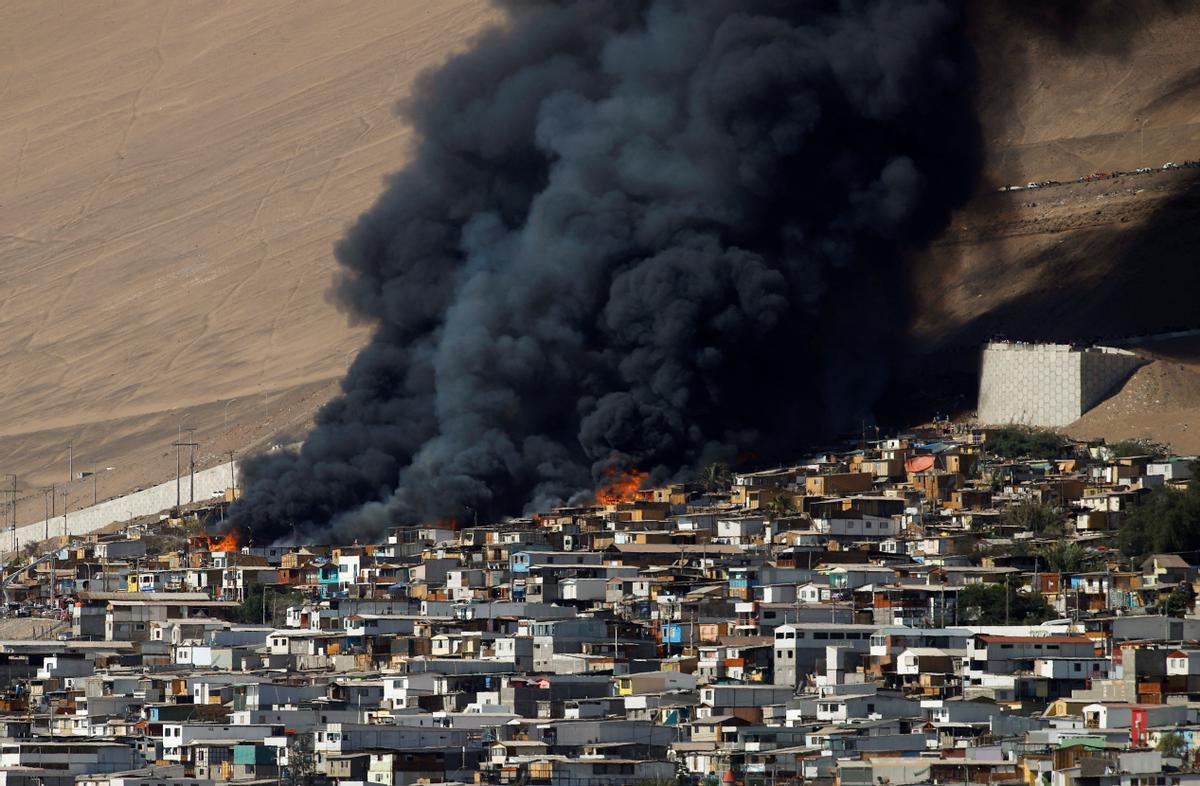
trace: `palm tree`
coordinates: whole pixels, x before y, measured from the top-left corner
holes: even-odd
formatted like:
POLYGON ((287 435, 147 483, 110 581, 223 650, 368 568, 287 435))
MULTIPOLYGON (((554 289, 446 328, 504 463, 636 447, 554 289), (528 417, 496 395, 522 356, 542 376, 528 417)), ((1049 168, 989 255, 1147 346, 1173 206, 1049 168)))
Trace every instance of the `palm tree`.
POLYGON ((770 518, 775 519, 787 516, 795 512, 795 506, 793 498, 789 496, 781 494, 777 494, 764 505, 763 509, 770 518))
POLYGON ((726 489, 730 484, 732 476, 729 466, 722 462, 715 462, 702 469, 700 480, 707 492, 711 493, 726 489))

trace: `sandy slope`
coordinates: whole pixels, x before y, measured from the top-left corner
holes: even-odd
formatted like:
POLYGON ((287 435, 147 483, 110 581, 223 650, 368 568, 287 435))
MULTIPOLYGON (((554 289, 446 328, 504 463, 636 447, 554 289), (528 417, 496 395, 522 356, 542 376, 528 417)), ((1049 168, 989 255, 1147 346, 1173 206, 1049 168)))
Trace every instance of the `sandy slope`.
POLYGON ((985 175, 989 183, 1024 183, 1035 180, 1072 178, 1092 172, 1160 165, 1189 152, 1200 155, 1200 7, 1171 0, 1141 0, 1135 3, 1046 3, 1039 0, 980 0, 971 4, 971 32, 980 61, 980 89, 977 102, 987 154, 985 175), (1058 35, 1048 34, 1047 12, 1076 8, 1074 26, 1060 26, 1058 35))
MULTIPOLYGON (((962 208, 933 247, 914 258, 912 339, 918 353, 927 356, 923 374, 946 373, 939 383, 959 392, 955 406, 974 408, 980 344, 997 335, 1024 340, 1099 341, 1200 326, 1195 294, 1200 290, 1200 268, 1194 263, 1200 243, 1200 170, 1178 170, 1028 191, 996 193, 996 185, 1071 179, 1098 171, 1129 170, 1200 157, 1200 6, 1154 0, 1138 3, 1050 4, 1009 0, 976 3, 972 30, 980 52, 981 88, 978 101, 987 157, 979 195, 962 208), (1091 9, 1069 36, 1047 36, 1029 21, 1069 6, 1091 9)), ((1158 362, 1140 371, 1121 395, 1074 426, 1071 433, 1115 439, 1145 435, 1187 451, 1200 450, 1200 408, 1187 387, 1197 368, 1158 362)))
POLYGON ((1149 363, 1141 368, 1110 398, 1087 413, 1066 431, 1073 436, 1083 438, 1103 436, 1109 439, 1144 438, 1170 445, 1177 453, 1200 456, 1200 339, 1195 337, 1142 344, 1131 348, 1148 358, 1149 363))
MULTIPOLYGON (((259 408, 244 403, 271 397, 300 401, 313 385, 328 391, 364 338, 323 297, 334 263, 330 247, 351 220, 375 199, 385 175, 403 165, 410 139, 392 109, 419 71, 442 60, 497 14, 482 0, 383 0, 212 2, 131 2, 7 2, 0 4, 0 286, 0 471, 19 473, 25 486, 61 479, 67 439, 75 438, 83 463, 147 466, 173 438, 180 420, 209 434, 224 433, 224 403, 260 430, 259 408)), ((159 470, 130 482, 145 484, 161 479, 159 470)))
POLYGON ((1155 360, 1137 371, 1114 396, 1087 413, 1065 431, 1073 437, 1088 439, 1101 436, 1111 441, 1130 438, 1144 438, 1171 446, 1175 452, 1188 455, 1200 455, 1200 362, 1186 362, 1155 360))
MULTIPOLYGON (((180 424, 195 428, 203 466, 222 454, 297 437, 365 337, 323 299, 332 268, 331 245, 405 159, 409 137, 391 110, 418 71, 441 60, 497 14, 482 0, 286 0, 100 3, 0 0, 0 337, 0 472, 18 472, 27 491, 22 519, 42 513, 39 486, 64 480, 68 440, 76 441, 77 469, 116 466, 100 478, 99 497, 162 480, 174 472, 173 442, 180 424)), ((914 339, 930 350, 969 355, 994 331, 1029 337, 1131 332, 1174 320, 1196 291, 1181 260, 1193 258, 1194 213, 1183 178, 1162 176, 1136 184, 1079 187, 1029 196, 986 193, 962 210, 935 249, 916 261, 914 339), (1149 259, 1179 285, 1163 287, 1141 273, 1149 259), (1131 314, 1127 301, 1162 295, 1161 308, 1131 314)), ((1135 10, 1117 23, 1101 16, 1064 42, 1031 33, 1021 14, 1044 3, 997 0, 972 4, 983 79, 979 100, 987 153, 986 184, 1070 177, 1099 169, 1130 168, 1200 155, 1200 11, 1165 0, 1095 6, 1135 10)), ((91 497, 91 484, 76 482, 68 492, 77 505, 91 497)))

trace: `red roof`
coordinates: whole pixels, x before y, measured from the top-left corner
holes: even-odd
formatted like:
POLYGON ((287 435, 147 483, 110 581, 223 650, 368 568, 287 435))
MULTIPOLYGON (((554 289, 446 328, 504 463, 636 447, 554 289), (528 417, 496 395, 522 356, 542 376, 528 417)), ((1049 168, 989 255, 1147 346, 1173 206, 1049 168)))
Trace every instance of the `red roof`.
POLYGON ((978 638, 988 643, 1046 643, 1065 644, 1069 643, 1093 645, 1093 641, 1087 637, 1075 636, 1009 636, 986 634, 980 634, 978 638))

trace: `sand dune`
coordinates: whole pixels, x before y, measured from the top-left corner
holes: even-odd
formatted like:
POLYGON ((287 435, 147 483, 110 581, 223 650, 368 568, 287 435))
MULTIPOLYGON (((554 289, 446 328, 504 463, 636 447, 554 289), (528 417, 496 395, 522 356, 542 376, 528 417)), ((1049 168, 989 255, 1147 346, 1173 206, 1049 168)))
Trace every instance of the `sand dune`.
MULTIPOLYGON (((484 0, 289 0, 89 3, 0 1, 0 412, 0 473, 15 472, 25 490, 22 519, 41 515, 41 486, 65 480, 68 441, 74 441, 78 468, 116 466, 95 492, 102 498, 174 473, 173 442, 180 425, 194 427, 202 461, 299 436, 366 336, 366 327, 350 327, 323 296, 335 265, 330 246, 407 157, 410 135, 393 110, 417 73, 447 57, 499 14, 484 0)), ((1030 35, 1010 17, 1012 3, 991 3, 973 24, 985 82, 979 96, 990 182, 1019 182, 1200 156, 1196 45, 1200 13, 1148 14, 1136 29, 1066 47, 1030 35)), ((916 339, 931 346, 974 346, 991 331, 1040 320, 1064 330, 1089 329, 1136 276, 1134 230, 1160 213, 1149 205, 1178 204, 1179 180, 1098 199, 1100 187, 1060 196, 982 200, 966 207, 934 251, 918 261, 916 339)), ((1178 211, 1159 250, 1191 252, 1187 215, 1178 211)), ((76 501, 91 498, 90 484, 76 482, 68 492, 76 501)))
MULTIPOLYGON (((202 428, 224 425, 220 402, 280 396, 338 378, 365 336, 365 327, 351 327, 323 297, 334 265, 331 247, 349 222, 376 198, 384 177, 404 164, 410 142, 408 129, 393 111, 417 73, 448 56, 497 15, 484 0, 362 0, 314 3, 265 0, 241 2, 4 3, 0 31, 0 376, 0 470, 21 474, 24 486, 48 482, 47 462, 65 460, 65 440, 74 436, 81 452, 105 463, 131 464, 135 453, 172 441, 179 421, 202 428)), ((239 415, 255 419, 260 410, 252 406, 239 415)))

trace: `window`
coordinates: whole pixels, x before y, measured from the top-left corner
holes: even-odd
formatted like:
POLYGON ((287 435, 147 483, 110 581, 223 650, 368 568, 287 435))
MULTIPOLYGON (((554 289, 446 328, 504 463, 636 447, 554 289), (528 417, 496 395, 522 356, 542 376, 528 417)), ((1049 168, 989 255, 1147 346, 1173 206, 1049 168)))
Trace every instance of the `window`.
POLYGON ((1080 663, 1076 663, 1074 664, 1073 665, 1073 670, 1077 672, 1081 671, 1081 665, 1080 663))

